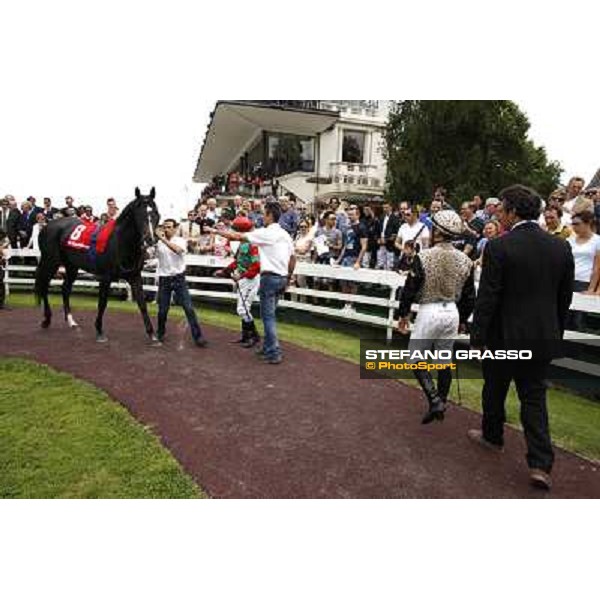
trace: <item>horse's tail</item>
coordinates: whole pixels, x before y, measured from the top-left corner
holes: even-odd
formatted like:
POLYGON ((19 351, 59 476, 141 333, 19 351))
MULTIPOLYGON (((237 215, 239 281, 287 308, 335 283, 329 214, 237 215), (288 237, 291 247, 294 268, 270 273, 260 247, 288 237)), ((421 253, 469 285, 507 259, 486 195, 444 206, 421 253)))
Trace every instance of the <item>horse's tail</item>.
POLYGON ((47 227, 41 230, 39 236, 39 246, 41 254, 41 257, 35 273, 35 278, 34 291, 36 302, 39 306, 43 297, 44 297, 48 294, 50 281, 53 274, 51 271, 51 266, 52 262, 49 258, 49 248, 47 232, 47 227))

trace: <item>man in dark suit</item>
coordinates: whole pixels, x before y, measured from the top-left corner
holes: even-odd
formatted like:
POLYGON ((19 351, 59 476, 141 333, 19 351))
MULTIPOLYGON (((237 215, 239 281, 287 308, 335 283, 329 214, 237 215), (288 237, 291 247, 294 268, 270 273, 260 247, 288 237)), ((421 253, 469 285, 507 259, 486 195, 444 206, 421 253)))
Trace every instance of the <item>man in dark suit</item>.
POLYGON ((43 200, 43 209, 42 211, 47 221, 54 219, 59 210, 52 206, 52 200, 46 196, 43 200))
POLYGON ((37 206, 37 202, 35 197, 31 196, 26 199, 30 203, 31 207, 32 218, 35 225, 35 223, 36 215, 41 212, 43 212, 43 208, 39 206, 37 206))
POLYGON ((7 195, 3 201, 8 209, 8 214, 6 213, 4 203, 2 209, 3 213, 2 218, 7 236, 11 247, 16 248, 19 235, 19 225, 21 214, 17 206, 15 198, 11 195, 7 195))
POLYGON ((21 211, 18 226, 18 235, 21 248, 26 248, 33 232, 33 226, 35 223, 35 213, 33 209, 33 205, 28 201, 24 201, 21 205, 21 211))
POLYGON ((482 429, 468 431, 469 438, 489 449, 501 451, 503 447, 503 428, 505 420, 505 402, 510 383, 514 379, 521 406, 521 420, 527 444, 527 459, 531 485, 548 490, 551 486, 550 474, 554 457, 549 431, 545 380, 550 360, 560 355, 560 346, 571 301, 574 277, 574 263, 570 248, 564 241, 541 230, 537 222, 542 202, 534 190, 516 184, 500 192, 503 224, 509 233, 488 243, 484 250, 483 267, 474 314, 470 344, 475 348, 532 350, 534 360, 482 360, 484 382, 482 397, 483 410, 482 429))
POLYGON ((385 202, 383 205, 383 213, 380 222, 380 229, 379 248, 377 252, 377 268, 381 269, 390 270, 394 268, 396 259, 395 243, 400 225, 400 220, 399 216, 393 213, 391 202, 385 202))

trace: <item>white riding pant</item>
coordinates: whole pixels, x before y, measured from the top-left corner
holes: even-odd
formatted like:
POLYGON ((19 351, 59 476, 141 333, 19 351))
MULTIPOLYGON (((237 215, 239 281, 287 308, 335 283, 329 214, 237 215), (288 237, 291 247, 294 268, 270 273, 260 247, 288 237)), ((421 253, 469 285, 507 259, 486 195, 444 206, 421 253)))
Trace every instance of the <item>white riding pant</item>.
POLYGON ((239 290, 238 290, 237 310, 237 314, 246 321, 252 321, 251 311, 252 305, 257 296, 260 284, 260 276, 256 275, 253 279, 243 278, 238 281, 239 290))
POLYGON ((409 346, 409 350, 452 350, 459 326, 459 314, 455 302, 434 302, 420 305, 412 331, 409 346))

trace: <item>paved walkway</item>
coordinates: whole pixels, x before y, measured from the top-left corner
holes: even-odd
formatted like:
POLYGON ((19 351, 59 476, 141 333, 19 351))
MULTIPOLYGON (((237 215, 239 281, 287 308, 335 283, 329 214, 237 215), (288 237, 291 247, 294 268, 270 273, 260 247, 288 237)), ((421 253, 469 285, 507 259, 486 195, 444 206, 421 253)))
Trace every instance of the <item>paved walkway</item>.
POLYGON ((103 345, 94 342, 92 313, 76 313, 81 329, 68 330, 57 309, 51 330, 39 329, 40 312, 28 308, 0 312, 0 355, 30 358, 94 383, 124 405, 141 423, 149 424, 184 467, 210 496, 222 498, 423 498, 600 497, 600 467, 559 450, 554 471, 555 487, 550 495, 528 487, 523 435, 511 429, 506 434, 506 453, 497 456, 473 445, 466 437, 466 430, 479 425, 479 415, 459 407, 450 407, 445 422, 425 427, 419 425, 425 402, 418 391, 393 381, 359 379, 358 366, 286 344, 286 361, 280 366, 263 365, 251 352, 230 344, 232 332, 206 326, 209 349, 193 348, 183 325, 171 320, 170 336, 162 348, 153 348, 146 342, 139 315, 108 311, 105 321, 109 342, 103 345))

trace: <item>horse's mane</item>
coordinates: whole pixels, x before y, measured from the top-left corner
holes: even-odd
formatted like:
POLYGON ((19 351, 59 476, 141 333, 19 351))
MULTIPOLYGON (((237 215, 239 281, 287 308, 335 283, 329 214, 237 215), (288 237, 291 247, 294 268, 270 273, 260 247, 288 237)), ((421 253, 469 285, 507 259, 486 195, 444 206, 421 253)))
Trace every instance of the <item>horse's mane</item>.
POLYGON ((141 200, 136 198, 128 203, 121 211, 117 218, 117 224, 124 224, 132 215, 134 210, 141 200))

